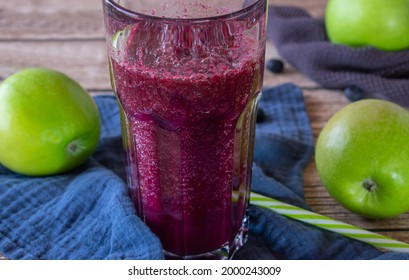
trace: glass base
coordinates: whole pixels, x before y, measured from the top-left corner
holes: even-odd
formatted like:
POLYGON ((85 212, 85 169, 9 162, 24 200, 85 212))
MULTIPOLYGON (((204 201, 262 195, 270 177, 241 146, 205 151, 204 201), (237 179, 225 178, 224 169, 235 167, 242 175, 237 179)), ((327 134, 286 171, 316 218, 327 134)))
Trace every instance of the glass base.
POLYGON ((242 226, 239 232, 236 236, 231 244, 227 243, 220 248, 216 250, 200 254, 194 255, 180 256, 164 250, 165 259, 170 260, 228 260, 232 259, 235 253, 247 242, 248 236, 248 229, 249 221, 248 216, 245 216, 243 220, 242 226))

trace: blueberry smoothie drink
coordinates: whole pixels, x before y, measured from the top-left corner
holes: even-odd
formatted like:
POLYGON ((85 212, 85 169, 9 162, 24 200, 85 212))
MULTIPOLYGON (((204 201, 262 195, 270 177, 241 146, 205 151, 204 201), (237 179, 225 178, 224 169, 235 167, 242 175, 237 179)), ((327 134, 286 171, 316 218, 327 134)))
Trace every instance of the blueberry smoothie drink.
POLYGON ((238 8, 232 11, 228 1, 155 1, 142 5, 119 6, 115 1, 104 0, 104 7, 112 85, 116 94, 121 113, 123 139, 128 161, 127 169, 129 189, 139 216, 158 237, 168 258, 230 258, 235 251, 245 243, 248 224, 247 209, 249 199, 256 110, 262 83, 264 65, 266 1, 233 1, 238 8), (209 5, 214 2, 215 8, 209 5))

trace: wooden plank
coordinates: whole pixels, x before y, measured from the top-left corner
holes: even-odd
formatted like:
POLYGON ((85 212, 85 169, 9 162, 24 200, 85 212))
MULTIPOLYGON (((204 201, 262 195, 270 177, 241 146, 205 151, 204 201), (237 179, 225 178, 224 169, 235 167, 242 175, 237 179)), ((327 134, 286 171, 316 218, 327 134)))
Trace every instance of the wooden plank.
POLYGON ((13 1, 0 1, 0 40, 16 40, 29 39, 34 40, 51 39, 76 39, 80 38, 87 39, 104 38, 104 30, 102 14, 102 1, 94 1, 72 0, 68 2, 64 1, 36 0, 26 1, 28 0, 15 0, 13 1))
POLYGON ((111 90, 109 78, 108 62, 107 58, 105 40, 98 40, 96 41, 50 41, 24 42, 18 41, 16 42, 10 41, 0 43, 0 53, 2 53, 0 60, 0 74, 3 79, 13 73, 21 69, 28 67, 46 67, 61 71, 65 73, 77 81, 84 87, 88 89, 103 90, 111 90))
POLYGON ((375 231, 378 233, 403 242, 409 243, 409 230, 406 230, 402 231, 375 231))
MULTIPOLYGON (((67 3, 66 1, 34 0, 14 0, 12 3, 8 1, 0 1, 0 40, 18 40, 71 39, 89 39, 104 38, 104 30, 102 12, 102 1, 94 1, 72 0, 67 3)), ((323 17, 326 0, 292 0, 290 3, 286 0, 270 0, 269 3, 275 5, 289 5, 289 4, 307 9, 313 16, 322 18, 323 17)))

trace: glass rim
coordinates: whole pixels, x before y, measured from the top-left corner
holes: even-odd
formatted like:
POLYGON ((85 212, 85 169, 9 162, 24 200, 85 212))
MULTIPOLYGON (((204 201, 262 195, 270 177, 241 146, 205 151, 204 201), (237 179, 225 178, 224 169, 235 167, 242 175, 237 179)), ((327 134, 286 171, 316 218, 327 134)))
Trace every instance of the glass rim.
POLYGON ((267 0, 257 0, 250 5, 244 8, 231 12, 225 14, 206 17, 179 18, 173 17, 161 17, 134 11, 127 8, 119 4, 114 0, 102 0, 105 5, 109 5, 113 7, 116 11, 134 19, 139 19, 144 18, 157 21, 164 21, 162 22, 170 21, 196 23, 212 21, 214 20, 233 19, 240 17, 249 13, 265 3, 267 8, 267 0))

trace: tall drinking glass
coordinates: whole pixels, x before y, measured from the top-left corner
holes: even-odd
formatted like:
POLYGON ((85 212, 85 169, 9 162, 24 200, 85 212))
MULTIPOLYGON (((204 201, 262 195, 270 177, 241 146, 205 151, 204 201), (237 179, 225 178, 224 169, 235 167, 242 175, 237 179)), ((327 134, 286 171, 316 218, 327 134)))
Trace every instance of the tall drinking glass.
POLYGON ((122 119, 123 142, 128 161, 127 168, 129 190, 139 216, 160 239, 167 257, 187 259, 202 258, 231 258, 233 253, 246 242, 248 223, 247 208, 249 200, 256 110, 262 84, 265 50, 266 0, 121 0, 103 0, 108 52, 112 85, 117 97, 122 119))

